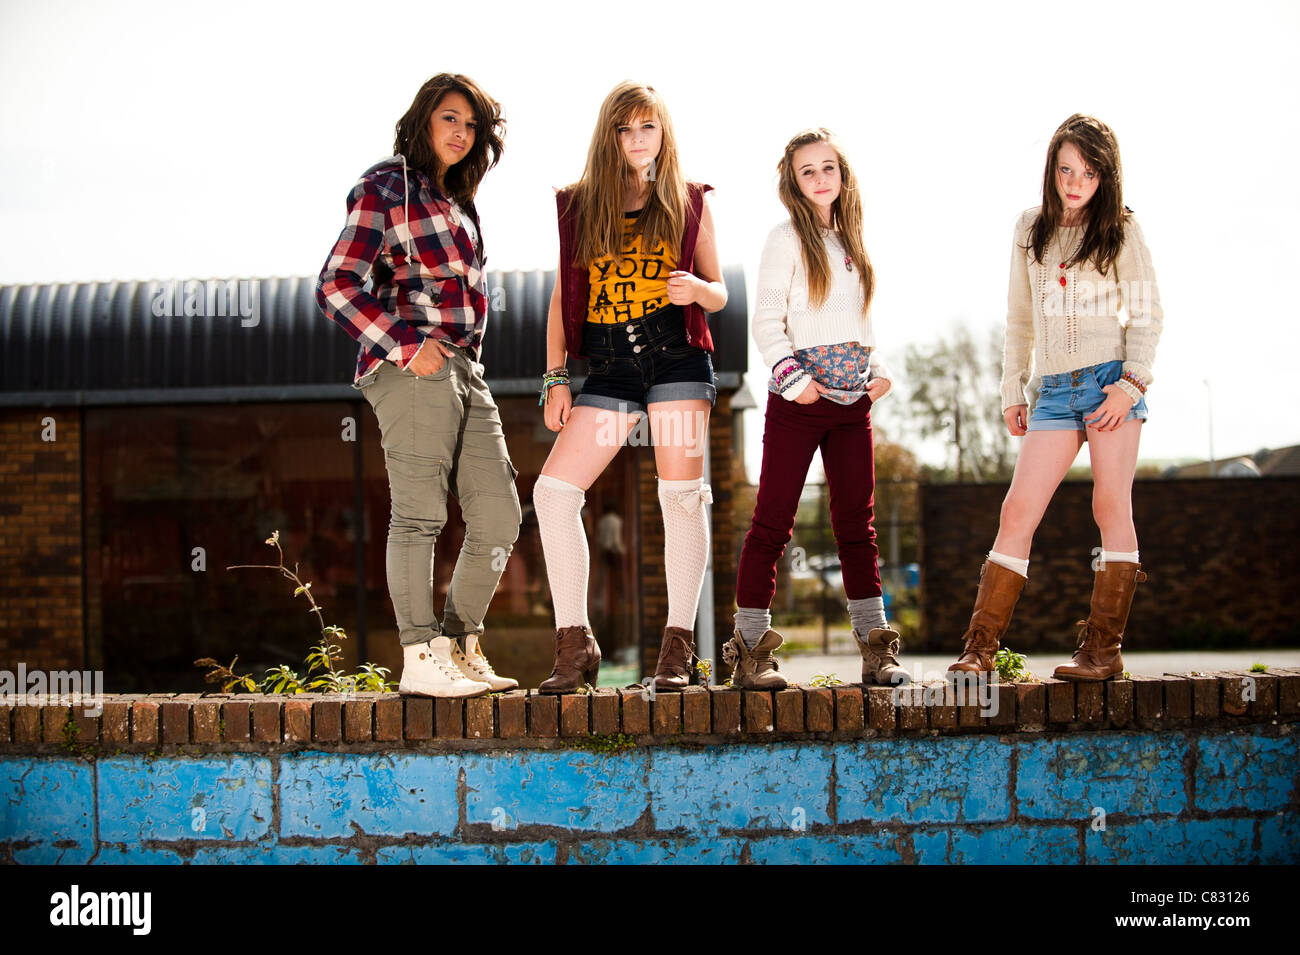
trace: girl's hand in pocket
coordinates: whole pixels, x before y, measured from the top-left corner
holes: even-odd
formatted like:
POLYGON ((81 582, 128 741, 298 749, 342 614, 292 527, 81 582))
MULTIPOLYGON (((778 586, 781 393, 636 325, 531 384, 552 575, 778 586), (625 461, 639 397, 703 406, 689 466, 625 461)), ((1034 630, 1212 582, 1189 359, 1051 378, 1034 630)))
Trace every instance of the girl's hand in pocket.
POLYGON ((1027 404, 1019 404, 1007 408, 1004 412, 1004 420, 1011 436, 1024 436, 1027 432, 1028 408, 1027 404))
POLYGON ((819 400, 826 389, 813 379, 809 377, 809 380, 800 394, 795 397, 794 402, 801 404, 812 404, 819 400))

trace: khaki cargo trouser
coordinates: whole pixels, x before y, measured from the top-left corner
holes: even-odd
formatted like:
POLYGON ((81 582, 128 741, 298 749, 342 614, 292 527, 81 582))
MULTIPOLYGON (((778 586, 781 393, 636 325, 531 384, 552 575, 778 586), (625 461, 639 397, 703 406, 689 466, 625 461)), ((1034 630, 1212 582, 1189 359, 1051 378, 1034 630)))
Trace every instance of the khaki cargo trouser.
POLYGON ((441 635, 483 634, 483 619, 519 533, 521 510, 515 482, 518 473, 510 460, 497 407, 482 376, 483 368, 463 348, 447 345, 454 353, 436 374, 420 377, 387 361, 381 362, 374 378, 360 388, 378 417, 390 487, 391 513, 386 553, 387 580, 402 645, 424 642, 441 635), (435 542, 447 519, 447 493, 456 495, 466 526, 465 538, 453 571, 441 625, 433 609, 433 557, 435 542))

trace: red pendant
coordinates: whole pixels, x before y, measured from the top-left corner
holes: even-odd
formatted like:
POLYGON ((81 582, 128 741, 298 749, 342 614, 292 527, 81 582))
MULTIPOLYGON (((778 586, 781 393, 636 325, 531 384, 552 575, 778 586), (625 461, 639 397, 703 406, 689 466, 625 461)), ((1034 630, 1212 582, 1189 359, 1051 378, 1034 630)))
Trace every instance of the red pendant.
POLYGON ((1065 276, 1061 276, 1060 281, 1061 286, 1064 287, 1067 285, 1067 280, 1065 276))

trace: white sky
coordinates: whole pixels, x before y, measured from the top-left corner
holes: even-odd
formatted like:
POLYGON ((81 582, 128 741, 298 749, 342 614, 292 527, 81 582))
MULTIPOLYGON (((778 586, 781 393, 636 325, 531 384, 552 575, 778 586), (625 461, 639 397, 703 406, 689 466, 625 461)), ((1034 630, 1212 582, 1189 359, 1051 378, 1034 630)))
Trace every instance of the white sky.
MULTIPOLYGON (((0 2, 0 283, 316 274, 345 219, 345 195, 362 170, 391 151, 393 126, 425 79, 442 70, 468 73, 503 104, 509 121, 504 160, 485 180, 479 200, 491 269, 554 268, 558 248, 551 189, 578 177, 600 101, 615 82, 631 76, 656 85, 669 104, 688 176, 711 183, 723 262, 743 264, 752 284, 765 234, 785 214, 776 197, 774 167, 786 139, 803 127, 823 124, 839 132, 864 188, 868 250, 877 269, 876 336, 883 353, 900 357, 905 343, 931 341, 960 320, 982 328, 1004 323, 1011 226, 1019 211, 1037 203, 1046 142, 1071 111, 1092 112, 1116 129, 1124 160, 1126 202, 1136 211, 1152 251, 1166 316, 1141 450, 1144 459, 1206 456, 1208 377, 1213 387, 1215 451, 1219 457, 1300 442, 1293 372, 1300 354, 1293 264, 1300 256, 1300 192, 1291 173, 1297 155, 1300 5, 1293 3, 748 3, 695 2, 679 9, 654 4, 465 2, 377 6, 353 3, 55 3, 0 2)), ((756 478, 762 419, 753 415, 748 459, 756 478)), ((887 433, 895 410, 886 398, 873 416, 887 433)), ((750 376, 761 404, 763 375, 750 376)), ((751 369, 762 369, 751 342, 751 369)))

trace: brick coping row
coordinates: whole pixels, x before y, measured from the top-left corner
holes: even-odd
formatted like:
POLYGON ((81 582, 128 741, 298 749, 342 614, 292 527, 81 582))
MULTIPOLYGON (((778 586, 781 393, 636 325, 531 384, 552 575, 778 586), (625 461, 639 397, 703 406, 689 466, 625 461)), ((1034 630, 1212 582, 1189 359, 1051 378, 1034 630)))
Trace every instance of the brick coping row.
POLYGON ((636 744, 765 742, 780 739, 816 739, 1086 730, 1161 729, 1296 721, 1300 716, 1300 668, 1271 668, 1265 672, 1227 671, 1193 675, 1187 673, 1092 683, 1058 681, 992 684, 985 689, 998 695, 996 714, 984 716, 972 689, 966 704, 957 705, 958 690, 942 684, 921 684, 911 693, 888 687, 846 685, 824 688, 799 685, 776 692, 693 686, 680 693, 657 693, 652 700, 640 689, 601 688, 592 693, 555 696, 524 690, 464 700, 405 697, 392 693, 266 695, 254 694, 103 694, 101 715, 87 716, 82 705, 47 697, 0 698, 0 753, 102 755, 195 745, 217 751, 299 748, 319 744, 366 748, 367 744, 463 749, 580 745, 613 748, 636 744))

